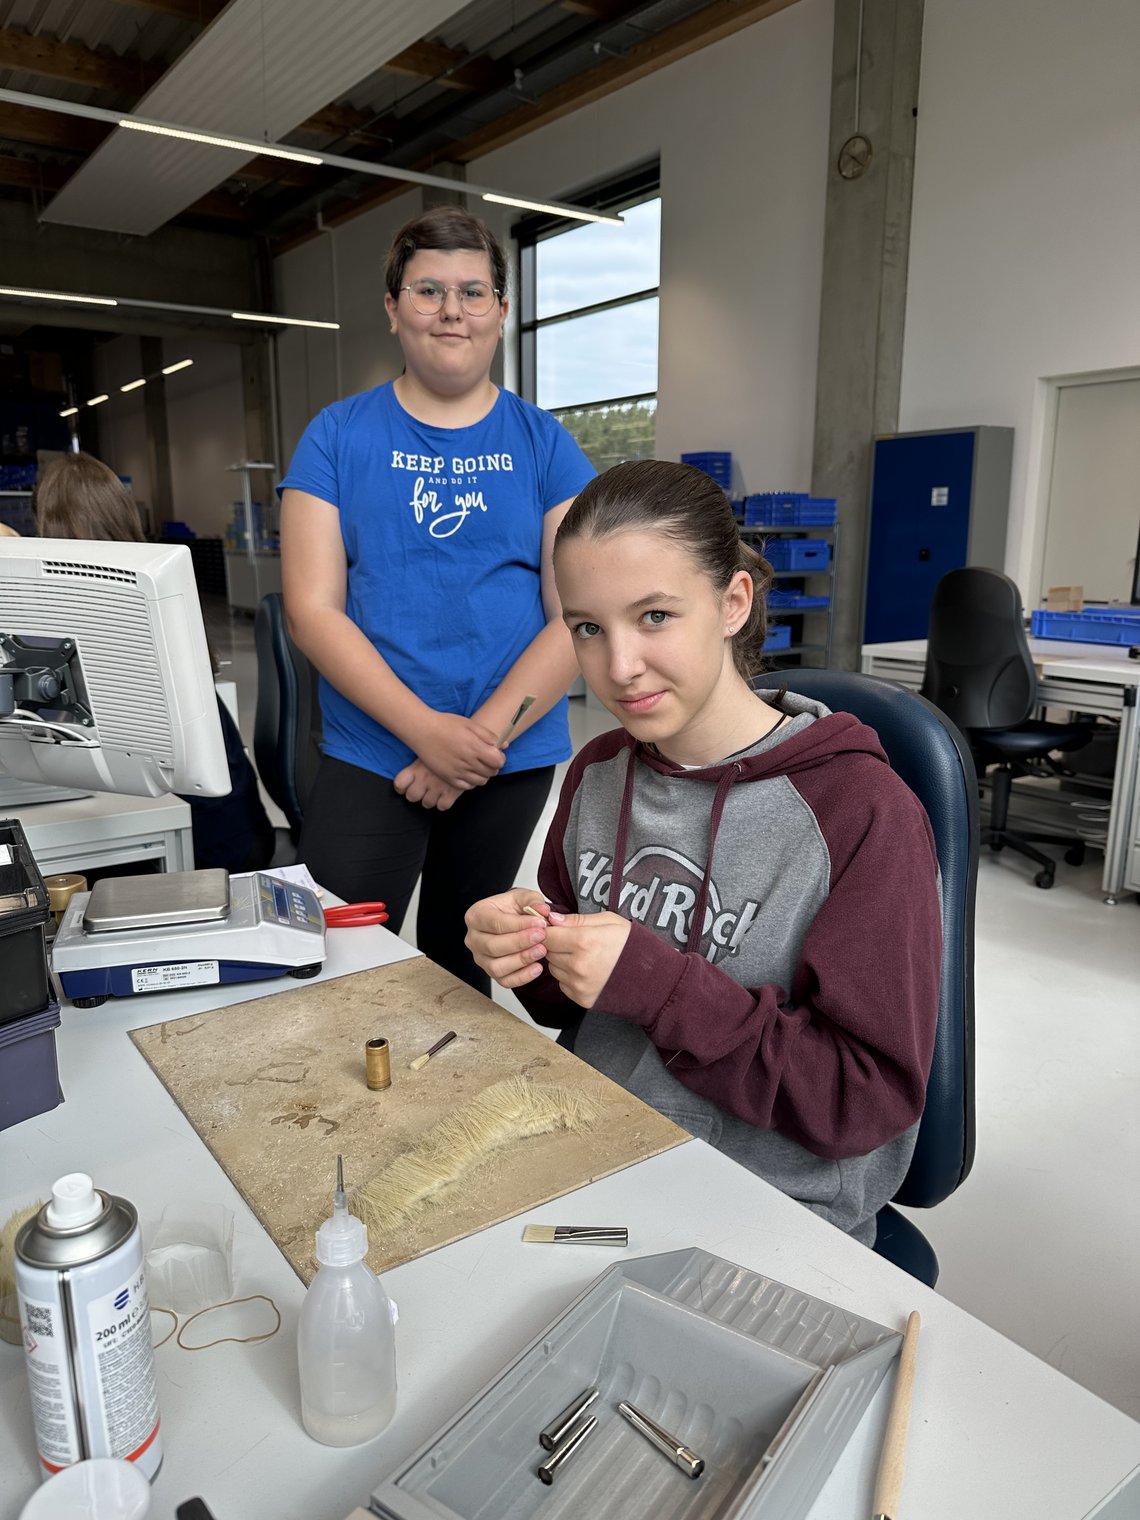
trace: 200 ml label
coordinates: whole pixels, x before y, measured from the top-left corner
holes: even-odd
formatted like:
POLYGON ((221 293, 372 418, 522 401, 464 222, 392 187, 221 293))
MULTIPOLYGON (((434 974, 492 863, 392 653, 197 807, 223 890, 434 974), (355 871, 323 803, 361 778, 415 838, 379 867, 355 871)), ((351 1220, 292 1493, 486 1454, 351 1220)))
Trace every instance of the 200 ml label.
POLYGON ((131 975, 132 991, 136 993, 215 984, 220 982, 219 962, 214 959, 177 963, 133 969, 131 975))

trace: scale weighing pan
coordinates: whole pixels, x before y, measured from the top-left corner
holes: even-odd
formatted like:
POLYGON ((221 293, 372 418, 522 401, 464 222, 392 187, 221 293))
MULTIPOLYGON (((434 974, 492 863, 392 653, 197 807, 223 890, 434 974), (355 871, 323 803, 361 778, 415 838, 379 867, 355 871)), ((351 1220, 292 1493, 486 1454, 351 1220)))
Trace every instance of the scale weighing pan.
POLYGON ((188 871, 103 878, 93 886, 83 917, 83 928, 86 933, 99 934, 192 924, 223 922, 230 914, 230 877, 223 867, 188 871))

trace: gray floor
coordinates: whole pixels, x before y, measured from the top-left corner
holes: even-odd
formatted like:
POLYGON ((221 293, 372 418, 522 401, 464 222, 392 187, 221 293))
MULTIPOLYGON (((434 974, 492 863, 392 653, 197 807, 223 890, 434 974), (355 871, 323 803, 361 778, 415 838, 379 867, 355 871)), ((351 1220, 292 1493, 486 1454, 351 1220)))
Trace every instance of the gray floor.
MULTIPOLYGON (((1059 865, 1056 888, 1046 893, 1033 888, 1026 868, 1005 856, 984 858, 979 874, 977 918, 977 1152, 973 1171, 961 1189, 938 1208, 916 1218, 937 1251, 943 1268, 938 1291, 1111 1403, 1139 1418, 1140 1278, 1140 909, 1134 897, 1108 909, 1099 896, 1100 856, 1080 868, 1059 865)), ((212 638, 238 686, 242 731, 251 737, 256 675, 251 622, 214 607, 207 615, 212 638)), ((571 702, 574 747, 613 723, 577 699, 571 702)), ((525 859, 519 881, 533 884, 553 797, 525 859)), ((509 993, 497 993, 498 1000, 524 1016, 509 993)), ((406 935, 414 939, 414 902, 406 935)))

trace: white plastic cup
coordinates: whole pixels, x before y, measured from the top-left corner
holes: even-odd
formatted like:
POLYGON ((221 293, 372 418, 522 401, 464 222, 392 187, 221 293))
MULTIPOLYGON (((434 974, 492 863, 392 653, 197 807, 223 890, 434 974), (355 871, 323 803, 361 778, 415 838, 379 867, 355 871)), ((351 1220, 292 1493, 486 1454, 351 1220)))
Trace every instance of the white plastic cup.
POLYGON ((19 1520, 144 1520, 150 1510, 151 1488, 146 1478, 132 1463, 114 1458, 96 1458, 81 1461, 60 1471, 39 1487, 21 1511, 19 1520))

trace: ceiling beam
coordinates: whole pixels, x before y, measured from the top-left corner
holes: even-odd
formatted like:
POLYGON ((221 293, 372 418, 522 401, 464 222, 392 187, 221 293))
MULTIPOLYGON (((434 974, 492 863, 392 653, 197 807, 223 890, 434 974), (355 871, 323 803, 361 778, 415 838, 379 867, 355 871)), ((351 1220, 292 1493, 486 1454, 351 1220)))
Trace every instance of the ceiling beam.
POLYGON ((152 86, 165 71, 165 65, 127 56, 120 56, 104 49, 92 49, 39 36, 35 36, 6 27, 0 30, 0 68, 17 70, 95 89, 106 90, 137 98, 152 86))
MULTIPOLYGON (((456 163, 469 163, 667 66, 791 6, 797 0, 714 0, 713 4, 639 43, 622 57, 612 57, 546 93, 540 100, 520 107, 448 146, 447 156, 456 163)), ((322 217, 324 229, 334 228, 407 190, 405 184, 371 187, 338 207, 325 207, 322 217)), ((321 234, 307 227, 303 232, 286 236, 273 246, 274 254, 286 252, 321 234)), ((436 160, 422 160, 411 167, 429 171, 436 160)))
POLYGON ((609 57, 597 66, 551 90, 534 103, 524 104, 448 147, 449 156, 458 162, 468 162, 518 139, 698 51, 791 6, 797 0, 714 0, 713 4, 645 39, 620 57, 609 57))
POLYGON ((504 72, 489 59, 477 57, 424 38, 390 58, 384 65, 386 70, 437 83, 442 87, 462 91, 477 91, 498 87, 504 72))
MULTIPOLYGON (((74 167, 0 154, 0 186, 19 188, 53 194, 63 187, 74 171, 74 167)), ((221 190, 215 190, 188 206, 183 214, 231 222, 240 222, 252 230, 256 224, 249 212, 235 197, 221 190)))

